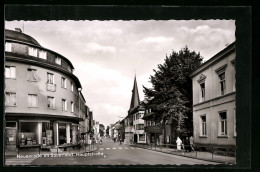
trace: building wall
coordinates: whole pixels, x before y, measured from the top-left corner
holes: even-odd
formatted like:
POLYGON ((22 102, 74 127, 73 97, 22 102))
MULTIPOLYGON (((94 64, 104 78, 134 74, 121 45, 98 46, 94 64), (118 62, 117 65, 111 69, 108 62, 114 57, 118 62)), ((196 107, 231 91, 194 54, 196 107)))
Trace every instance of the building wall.
POLYGON ((55 115, 62 116, 74 116, 79 115, 71 112, 71 102, 77 103, 76 102, 78 98, 78 93, 75 84, 71 78, 59 72, 48 69, 42 68, 37 66, 8 61, 6 61, 5 65, 16 66, 16 79, 5 79, 5 92, 16 92, 16 98, 17 104, 15 107, 11 107, 7 106, 5 111, 8 113, 34 113, 55 115), (54 73, 54 82, 56 85, 56 92, 47 91, 46 87, 47 79, 47 72, 54 73), (28 94, 37 94, 38 102, 38 107, 34 108, 28 107, 28 94), (28 72, 28 68, 32 68, 37 70, 37 76, 38 82, 27 81, 28 72), (55 109, 47 108, 47 96, 51 96, 55 98, 55 109), (67 88, 61 88, 61 77, 67 77, 67 88), (62 111, 62 99, 67 99, 67 111, 62 111), (70 87, 70 81, 72 81, 74 86, 74 92, 71 92, 70 87))
POLYGON ((206 147, 219 146, 236 146, 236 133, 235 129, 236 125, 235 112, 236 108, 235 101, 235 69, 234 64, 235 56, 235 51, 231 51, 230 53, 224 54, 220 57, 214 63, 208 64, 208 66, 201 70, 192 77, 193 87, 193 114, 194 134, 194 138, 195 144, 199 145, 200 144, 208 146, 206 147), (220 80, 216 70, 226 65, 225 72, 225 83, 226 87, 224 95, 221 95, 220 84, 220 80), (221 136, 220 132, 221 126, 220 120, 221 121, 219 113, 226 110, 227 120, 227 135, 221 136), (205 101, 201 97, 201 89, 200 85, 198 81, 202 75, 206 76, 205 81, 205 101), (206 135, 202 135, 202 120, 201 116, 206 115, 206 135))

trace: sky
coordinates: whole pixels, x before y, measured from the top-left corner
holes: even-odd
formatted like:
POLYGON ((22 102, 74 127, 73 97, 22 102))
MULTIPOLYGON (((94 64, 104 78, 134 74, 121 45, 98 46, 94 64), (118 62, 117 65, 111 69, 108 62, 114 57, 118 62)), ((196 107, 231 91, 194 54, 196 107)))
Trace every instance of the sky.
POLYGON ((129 110, 134 79, 136 74, 140 100, 144 99, 143 86, 150 88, 153 87, 149 81, 149 76, 154 74, 153 69, 157 69, 158 64, 163 64, 166 55, 170 55, 172 51, 178 51, 182 48, 187 45, 190 50, 199 52, 205 61, 209 59, 230 44, 235 41, 235 20, 170 20, 158 21, 154 20, 140 21, 99 21, 95 20, 91 21, 69 21, 13 21, 5 22, 5 28, 13 30, 16 28, 21 28, 23 32, 35 38, 40 45, 56 52, 64 56, 71 61, 75 69, 74 73, 80 80, 82 87, 82 92, 86 100, 86 104, 93 112, 94 120, 98 121, 106 126, 124 118, 129 110))

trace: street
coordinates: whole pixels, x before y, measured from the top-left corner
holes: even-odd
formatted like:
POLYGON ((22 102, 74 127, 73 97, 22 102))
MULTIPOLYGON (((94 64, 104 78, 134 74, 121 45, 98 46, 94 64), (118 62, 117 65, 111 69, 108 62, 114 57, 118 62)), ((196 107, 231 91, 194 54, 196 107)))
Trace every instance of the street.
POLYGON ((103 144, 99 146, 99 152, 104 154, 101 156, 81 156, 59 157, 37 158, 30 163, 30 165, 156 165, 160 164, 165 165, 180 165, 184 164, 187 165, 206 164, 210 164, 214 165, 218 163, 189 158, 180 156, 173 155, 144 149, 133 147, 121 145, 117 142, 115 143, 111 140, 107 139, 103 139, 103 144))

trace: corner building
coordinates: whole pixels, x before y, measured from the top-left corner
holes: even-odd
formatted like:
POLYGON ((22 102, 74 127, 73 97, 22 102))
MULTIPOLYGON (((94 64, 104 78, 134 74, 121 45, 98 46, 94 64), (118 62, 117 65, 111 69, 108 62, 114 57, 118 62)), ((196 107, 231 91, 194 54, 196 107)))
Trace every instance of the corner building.
POLYGON ((228 147, 235 148, 236 144, 236 109, 235 98, 236 94, 235 81, 235 57, 236 59, 235 43, 233 43, 218 53, 210 59, 204 63, 196 70, 189 76, 192 78, 193 92, 193 114, 194 136, 195 145, 205 146, 210 151, 212 147, 228 147))
POLYGON ((5 137, 6 149, 14 149, 19 145, 32 145, 37 144, 46 147, 53 145, 70 144, 76 144, 79 142, 80 134, 79 122, 84 120, 86 111, 85 100, 81 92, 81 85, 79 80, 73 73, 74 67, 70 61, 58 53, 43 47, 32 37, 21 32, 20 28, 14 31, 10 30, 5 30, 5 118, 6 122, 5 137))

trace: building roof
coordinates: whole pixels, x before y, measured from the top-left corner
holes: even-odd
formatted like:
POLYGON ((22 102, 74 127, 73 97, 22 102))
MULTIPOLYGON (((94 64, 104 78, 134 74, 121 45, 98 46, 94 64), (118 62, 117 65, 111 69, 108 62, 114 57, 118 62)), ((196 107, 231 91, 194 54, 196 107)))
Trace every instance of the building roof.
POLYGON ((191 78, 194 77, 194 76, 202 71, 207 68, 221 59, 226 55, 234 51, 235 51, 235 42, 234 42, 219 52, 211 58, 199 66, 199 68, 198 68, 191 73, 190 76, 191 78))
POLYGON ((5 38, 10 39, 16 40, 20 41, 25 42, 39 46, 41 46, 35 39, 28 35, 20 32, 18 31, 16 31, 5 29, 5 38))
POLYGON ((130 106, 130 110, 129 108, 130 111, 136 107, 140 104, 140 100, 138 90, 136 78, 136 77, 135 75, 133 88, 132 92, 132 96, 130 106))
POLYGON ((35 39, 28 35, 24 33, 17 31, 16 31, 5 29, 5 39, 8 40, 15 42, 22 42, 22 43, 31 45, 35 47, 37 47, 50 52, 56 55, 61 57, 62 58, 70 65, 73 70, 74 68, 74 67, 71 62, 67 58, 60 54, 56 52, 46 48, 42 47, 35 39))

